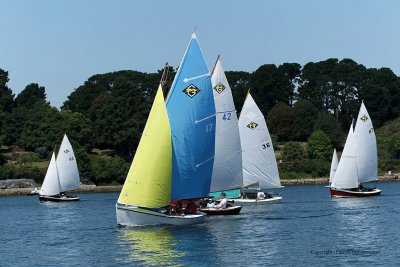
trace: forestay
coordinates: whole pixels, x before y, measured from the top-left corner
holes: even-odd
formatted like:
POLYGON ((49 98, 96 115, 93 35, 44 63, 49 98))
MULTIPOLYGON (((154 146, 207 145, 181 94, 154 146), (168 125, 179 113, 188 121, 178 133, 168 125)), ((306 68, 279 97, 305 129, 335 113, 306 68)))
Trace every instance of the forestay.
POLYGON ((259 182, 259 186, 262 188, 268 188, 281 187, 277 165, 270 135, 263 115, 250 94, 248 92, 239 120, 239 128, 242 151, 243 177, 244 186, 245 185, 253 184, 259 182))
POLYGON ((214 164, 211 185, 211 192, 232 189, 241 187, 243 185, 242 170, 242 160, 240 139, 238 125, 238 121, 231 90, 224 72, 220 59, 218 57, 211 77, 216 113, 215 153, 214 164))
POLYGON ((195 33, 193 33, 190 40, 176 75, 167 99, 167 109, 171 127, 173 149, 172 174, 172 187, 171 200, 187 199, 207 196, 210 190, 211 177, 213 167, 215 143, 215 109, 210 76, 208 68, 206 64, 195 33))

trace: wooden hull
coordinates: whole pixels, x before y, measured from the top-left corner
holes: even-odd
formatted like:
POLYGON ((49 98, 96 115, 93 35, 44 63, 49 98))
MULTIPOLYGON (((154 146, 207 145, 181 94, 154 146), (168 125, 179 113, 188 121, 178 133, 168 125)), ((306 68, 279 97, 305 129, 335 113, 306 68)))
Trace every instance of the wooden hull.
POLYGON ((231 206, 224 209, 208 208, 204 208, 200 209, 200 211, 205 213, 208 215, 238 215, 240 212, 242 208, 241 206, 231 206))
POLYGON ((66 196, 68 195, 62 196, 49 196, 39 195, 39 200, 42 202, 50 201, 51 202, 66 202, 75 201, 79 201, 80 198, 76 196, 66 196))
POLYGON ((330 188, 331 197, 367 197, 376 196, 380 195, 382 191, 378 189, 374 189, 366 191, 354 191, 346 189, 330 188))
POLYGON ((282 197, 278 196, 270 198, 255 200, 257 199, 228 199, 228 202, 231 202, 236 204, 237 205, 243 206, 260 205, 271 204, 275 203, 279 203, 282 199, 282 197))
POLYGON ((178 216, 171 216, 160 212, 133 206, 128 206, 116 205, 116 212, 117 224, 125 226, 135 226, 158 225, 188 225, 201 223, 204 221, 205 213, 200 213, 192 215, 178 216))

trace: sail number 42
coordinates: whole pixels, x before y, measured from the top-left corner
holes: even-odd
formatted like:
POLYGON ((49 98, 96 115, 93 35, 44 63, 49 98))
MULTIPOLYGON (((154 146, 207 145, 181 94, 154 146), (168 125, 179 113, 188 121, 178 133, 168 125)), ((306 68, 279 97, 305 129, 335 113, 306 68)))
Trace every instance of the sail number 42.
POLYGON ((223 118, 221 119, 226 120, 231 120, 231 115, 233 115, 229 112, 223 114, 223 118))

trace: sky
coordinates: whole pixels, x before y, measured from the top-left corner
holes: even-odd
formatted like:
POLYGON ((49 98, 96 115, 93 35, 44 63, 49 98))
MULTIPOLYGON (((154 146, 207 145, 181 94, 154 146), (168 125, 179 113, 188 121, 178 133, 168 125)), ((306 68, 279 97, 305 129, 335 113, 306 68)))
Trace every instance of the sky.
POLYGON ((225 70, 247 71, 252 72, 264 64, 298 63, 302 65, 331 58, 350 58, 369 68, 390 67, 398 77, 400 73, 400 1, 394 0, 218 0, 203 0, 199 1, 183 0, 159 1, 153 0, 17 0, 0 0, 0 68, 9 72, 9 86, 16 95, 32 82, 45 87, 48 101, 55 107, 60 107, 71 93, 93 75, 122 70, 134 70, 151 73, 163 68, 165 61, 177 68, 194 27, 205 58, 211 70, 219 53, 225 70))

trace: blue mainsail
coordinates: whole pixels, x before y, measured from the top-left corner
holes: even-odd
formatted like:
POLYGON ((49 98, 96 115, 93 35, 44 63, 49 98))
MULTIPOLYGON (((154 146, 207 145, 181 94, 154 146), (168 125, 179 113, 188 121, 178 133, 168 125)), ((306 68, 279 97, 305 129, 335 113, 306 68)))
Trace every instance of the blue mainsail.
POLYGON ((211 83, 210 74, 202 53, 195 33, 193 33, 178 70, 173 83, 166 102, 171 128, 173 150, 172 177, 172 185, 171 200, 187 199, 207 196, 210 190, 211 179, 215 149, 215 108, 211 83))

